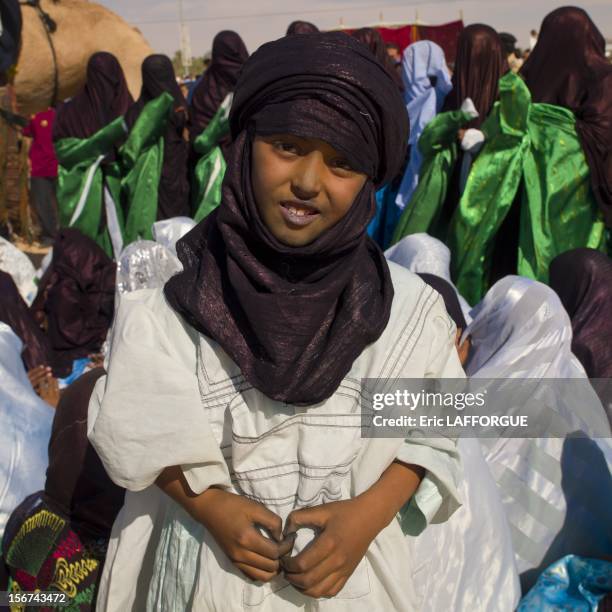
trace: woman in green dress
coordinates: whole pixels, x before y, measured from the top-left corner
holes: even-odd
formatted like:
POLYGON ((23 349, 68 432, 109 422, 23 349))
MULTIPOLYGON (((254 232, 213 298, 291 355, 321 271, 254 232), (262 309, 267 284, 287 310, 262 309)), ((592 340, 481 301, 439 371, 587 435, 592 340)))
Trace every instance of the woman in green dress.
POLYGON ((473 166, 458 208, 451 223, 448 242, 453 254, 453 277, 460 292, 472 303, 477 302, 491 284, 504 275, 516 273, 547 283, 549 264, 556 255, 581 246, 606 251, 608 238, 605 223, 612 220, 612 167, 610 153, 612 137, 612 67, 604 59, 604 39, 584 10, 569 7, 553 11, 543 22, 538 43, 524 67, 522 77, 509 73, 500 80, 500 102, 483 126, 487 141, 473 166))
POLYGON ((187 103, 176 81, 174 69, 168 56, 156 54, 147 57, 142 64, 142 87, 139 99, 128 109, 125 118, 130 133, 120 151, 122 178, 122 203, 126 214, 125 233, 125 244, 140 239, 152 239, 151 229, 153 222, 179 216, 190 216, 188 168, 189 145, 187 140, 188 116, 187 103))
POLYGON ((83 91, 61 106, 58 111, 53 134, 55 150, 59 162, 57 192, 60 221, 61 227, 74 227, 93 239, 112 257, 118 256, 123 244, 123 215, 119 204, 120 176, 117 160, 117 149, 125 138, 127 132, 123 117, 133 100, 128 90, 124 75, 118 60, 111 53, 101 52, 91 56, 87 68, 87 79, 83 91))
POLYGON ((394 234, 393 243, 410 234, 426 232, 445 240, 449 222, 461 196, 470 167, 484 140, 484 135, 481 127, 498 97, 498 81, 507 68, 500 38, 495 29, 483 24, 472 24, 463 30, 458 41, 455 68, 452 79, 453 89, 446 97, 442 111, 425 128, 417 144, 424 158, 419 183, 399 221, 394 234))
POLYGON ((190 99, 190 140, 192 147, 192 165, 193 169, 192 192, 192 208, 195 220, 200 221, 219 205, 221 198, 221 185, 226 168, 226 162, 231 142, 228 119, 233 97, 233 93, 241 68, 249 56, 247 49, 238 33, 228 30, 217 33, 213 41, 211 64, 197 84, 190 99))

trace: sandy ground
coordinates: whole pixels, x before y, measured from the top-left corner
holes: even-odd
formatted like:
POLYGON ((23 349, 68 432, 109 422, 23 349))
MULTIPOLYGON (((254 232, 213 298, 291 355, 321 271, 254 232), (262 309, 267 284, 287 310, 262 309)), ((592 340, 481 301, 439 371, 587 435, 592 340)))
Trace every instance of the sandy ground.
POLYGON ((49 251, 51 247, 49 246, 44 246, 35 241, 31 244, 18 238, 13 240, 13 244, 20 250, 26 254, 30 259, 35 267, 36 268, 40 267, 41 262, 44 257, 49 251))

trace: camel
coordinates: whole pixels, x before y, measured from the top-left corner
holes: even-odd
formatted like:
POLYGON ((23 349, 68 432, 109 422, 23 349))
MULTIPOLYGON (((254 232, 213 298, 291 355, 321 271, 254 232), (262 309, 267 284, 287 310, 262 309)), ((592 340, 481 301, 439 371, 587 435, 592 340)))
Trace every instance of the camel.
POLYGON ((45 109, 52 103, 55 87, 55 65, 57 65, 57 102, 77 94, 84 84, 87 61, 93 52, 106 51, 113 53, 118 59, 124 71, 130 91, 136 100, 140 92, 141 82, 141 65, 144 58, 153 52, 141 33, 108 9, 87 0, 40 0, 40 7, 57 25, 56 31, 48 34, 36 8, 26 4, 21 5, 23 22, 21 47, 14 84, 17 98, 18 113, 28 115, 45 109), (56 62, 54 60, 49 37, 55 50, 56 62))

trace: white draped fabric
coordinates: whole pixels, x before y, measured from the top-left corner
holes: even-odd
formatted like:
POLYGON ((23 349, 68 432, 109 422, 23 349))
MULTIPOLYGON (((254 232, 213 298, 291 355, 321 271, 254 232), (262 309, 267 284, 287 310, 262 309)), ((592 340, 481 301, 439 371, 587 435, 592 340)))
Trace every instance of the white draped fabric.
MULTIPOLYGON (((400 265, 415 273, 428 273, 439 277, 445 280, 454 287, 450 275, 450 268, 451 254, 447 246, 439 240, 425 233, 415 233, 407 236, 397 243, 386 250, 384 254, 387 259, 400 265)), ((470 313, 471 307, 463 297, 457 292, 461 308, 467 323, 471 321, 470 313)))
POLYGON ((48 447, 54 410, 37 396, 32 388, 21 360, 22 342, 7 324, 0 323, 0 540, 9 516, 16 506, 20 504, 26 496, 44 488, 46 470, 48 462, 48 447))
POLYGON ((162 288, 170 277, 182 270, 182 265, 176 256, 166 247, 156 242, 145 240, 138 240, 124 248, 117 262, 117 291, 118 295, 142 289, 162 288))
MULTIPOLYGON (((590 436, 610 434, 609 423, 596 393, 582 395, 578 406, 572 395, 560 392, 541 408, 554 411, 556 420, 564 423, 567 434, 564 438, 539 438, 529 439, 507 438, 481 440, 487 462, 499 486, 510 525, 518 566, 524 586, 530 586, 541 570, 552 562, 569 553, 597 558, 612 551, 612 525, 609 514, 612 503, 612 480, 609 473, 612 462, 612 444, 610 438, 579 437, 578 431, 590 436)), ((586 374, 571 350, 572 330, 569 318, 554 291, 539 282, 516 276, 508 276, 496 283, 472 311, 473 320, 464 333, 472 338, 472 350, 466 369, 467 376, 486 379, 503 378, 586 379, 586 374)))
POLYGON ((209 610, 425 610, 458 609, 511 611, 520 595, 509 534, 497 492, 476 441, 461 441, 458 447, 450 439, 369 439, 360 437, 359 382, 363 376, 463 377, 454 346, 454 327, 435 292, 412 274, 391 263, 395 295, 390 323, 380 340, 365 349, 333 398, 306 410, 273 402, 244 383, 239 370, 217 345, 186 326, 168 306, 160 292, 139 292, 124 297, 113 334, 108 378, 99 380, 89 410, 89 436, 112 478, 130 491, 114 526, 99 593, 98 606, 106 610, 178 609, 209 610), (193 492, 201 492, 213 483, 239 491, 265 503, 283 518, 296 507, 349 498, 369 487, 395 457, 424 466, 428 473, 405 512, 380 533, 341 594, 330 600, 308 600, 279 578, 266 586, 245 581, 207 533, 155 487, 154 479, 166 465, 180 465, 193 492))
POLYGON ((30 305, 36 296, 37 286, 35 281, 36 271, 33 265, 27 255, 18 249, 10 242, 0 236, 0 270, 4 271, 12 276, 22 298, 30 305))
POLYGON ((156 242, 164 246, 176 256, 176 242, 181 238, 196 225, 195 221, 188 217, 179 217, 181 216, 155 222, 152 227, 153 238, 156 242))

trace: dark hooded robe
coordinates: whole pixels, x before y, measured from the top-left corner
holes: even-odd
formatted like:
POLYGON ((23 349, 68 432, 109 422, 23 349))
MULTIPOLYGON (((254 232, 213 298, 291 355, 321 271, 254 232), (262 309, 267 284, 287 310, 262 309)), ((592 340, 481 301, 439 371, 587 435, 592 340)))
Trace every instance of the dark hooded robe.
POLYGON ((123 214, 120 204, 121 177, 117 162, 117 151, 127 135, 123 116, 133 101, 128 89, 119 61, 111 53, 101 52, 92 55, 88 63, 86 83, 81 93, 59 107, 54 126, 54 144, 59 165, 58 172, 57 197, 61 227, 69 227, 77 229, 97 242, 110 257, 118 257, 123 245, 123 214))
POLYGON ((585 10, 575 7, 564 7, 551 12, 542 23, 537 43, 521 70, 534 102, 551 104, 570 109, 576 118, 575 126, 589 167, 591 184, 594 194, 608 227, 612 227, 612 66, 605 56, 605 39, 585 10))
MULTIPOLYGON (((155 221, 180 216, 190 216, 188 169, 189 145, 183 136, 188 124, 188 110, 186 101, 177 82, 173 67, 169 58, 163 55, 151 55, 145 59, 142 65, 142 86, 140 97, 126 112, 126 123, 131 132, 125 146, 130 149, 129 161, 135 164, 134 158, 147 153, 148 145, 158 146, 159 138, 148 138, 149 134, 158 132, 162 128, 163 147, 159 152, 163 161, 160 171, 158 164, 148 164, 147 168, 138 175, 156 187, 153 195, 157 200, 156 215, 147 221, 149 226, 155 221), (171 107, 158 119, 153 105, 147 106, 166 92, 172 97, 171 107), (133 145, 131 140, 137 140, 137 144, 133 145), (161 122, 163 126, 155 125, 161 122)), ((138 195, 136 186, 133 191, 134 199, 126 204, 128 220, 131 214, 142 214, 138 195)), ((145 238, 151 238, 148 231, 145 238)), ((147 210, 149 203, 144 203, 147 210)))

